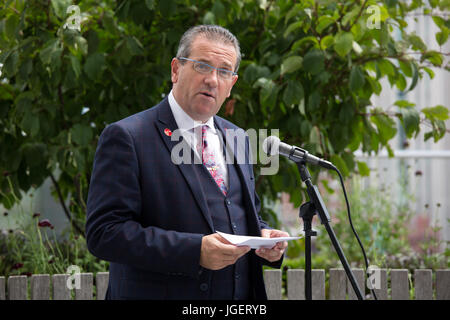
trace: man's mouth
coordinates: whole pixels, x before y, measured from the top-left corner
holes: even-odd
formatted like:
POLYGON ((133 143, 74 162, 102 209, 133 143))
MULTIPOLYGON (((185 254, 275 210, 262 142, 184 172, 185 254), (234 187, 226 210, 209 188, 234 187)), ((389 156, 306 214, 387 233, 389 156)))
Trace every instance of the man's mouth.
POLYGON ((208 92, 200 92, 200 94, 205 96, 208 97, 215 99, 215 96, 212 94, 208 92))

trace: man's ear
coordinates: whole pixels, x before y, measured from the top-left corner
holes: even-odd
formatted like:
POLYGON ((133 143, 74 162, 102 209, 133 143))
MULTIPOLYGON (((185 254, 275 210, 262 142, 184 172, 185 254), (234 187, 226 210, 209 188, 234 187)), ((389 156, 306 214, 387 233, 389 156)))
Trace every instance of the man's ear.
POLYGON ((179 62, 180 61, 176 58, 173 58, 171 62, 171 79, 172 83, 177 83, 178 79, 178 75, 180 67, 179 62))
POLYGON ((232 85, 230 88, 229 92, 227 96, 227 98, 230 97, 231 92, 232 88, 237 81, 238 79, 238 75, 234 75, 236 76, 233 76, 232 85))

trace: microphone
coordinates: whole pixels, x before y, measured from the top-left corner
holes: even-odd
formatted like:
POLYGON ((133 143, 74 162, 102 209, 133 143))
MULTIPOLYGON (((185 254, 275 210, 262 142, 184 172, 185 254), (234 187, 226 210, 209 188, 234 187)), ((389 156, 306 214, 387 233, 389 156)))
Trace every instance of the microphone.
POLYGON ((270 156, 280 154, 287 157, 291 160, 295 162, 302 162, 302 161, 316 165, 318 165, 324 168, 329 169, 336 170, 335 166, 330 162, 310 154, 305 150, 298 147, 289 145, 285 143, 281 142, 279 138, 275 136, 269 136, 264 140, 263 145, 263 151, 270 156))

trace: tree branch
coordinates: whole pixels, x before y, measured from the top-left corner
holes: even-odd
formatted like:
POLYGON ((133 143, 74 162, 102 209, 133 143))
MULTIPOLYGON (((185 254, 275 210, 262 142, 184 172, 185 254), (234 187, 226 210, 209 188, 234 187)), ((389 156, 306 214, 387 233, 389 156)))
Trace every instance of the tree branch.
POLYGON ((78 233, 84 236, 84 232, 82 228, 77 225, 75 221, 74 221, 70 212, 65 204, 59 185, 56 180, 52 173, 50 173, 50 177, 57 193, 58 197, 58 198, 66 216, 70 222, 72 227, 74 227, 78 233))

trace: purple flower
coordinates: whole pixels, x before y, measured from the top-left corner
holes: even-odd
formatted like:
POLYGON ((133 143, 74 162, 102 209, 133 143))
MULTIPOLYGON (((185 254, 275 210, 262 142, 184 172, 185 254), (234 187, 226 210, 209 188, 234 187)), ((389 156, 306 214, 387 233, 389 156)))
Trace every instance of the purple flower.
POLYGON ((48 219, 45 219, 41 220, 38 224, 39 227, 49 227, 53 229, 53 226, 48 219))
POLYGON ((14 270, 22 268, 24 266, 23 263, 16 263, 12 266, 12 270, 14 270))

